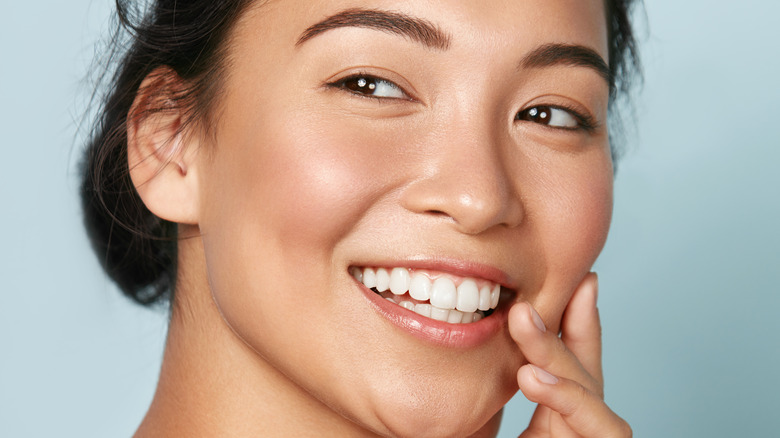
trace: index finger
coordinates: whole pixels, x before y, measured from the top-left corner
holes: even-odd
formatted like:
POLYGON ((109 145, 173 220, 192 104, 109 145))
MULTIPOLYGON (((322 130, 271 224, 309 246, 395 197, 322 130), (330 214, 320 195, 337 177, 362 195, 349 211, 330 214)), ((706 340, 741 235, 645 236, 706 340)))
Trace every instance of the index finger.
POLYGON ((586 371, 603 386, 602 353, 601 325, 597 307, 598 283, 597 274, 590 272, 583 280, 575 291, 564 313, 561 324, 561 338, 566 346, 579 360, 586 371))

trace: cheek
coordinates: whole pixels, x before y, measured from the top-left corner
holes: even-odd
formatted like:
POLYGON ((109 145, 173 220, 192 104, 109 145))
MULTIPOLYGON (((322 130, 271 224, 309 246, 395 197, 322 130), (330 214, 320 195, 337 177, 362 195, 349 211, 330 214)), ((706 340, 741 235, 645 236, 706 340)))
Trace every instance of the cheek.
POLYGON ((236 232, 253 234, 261 232, 268 243, 283 240, 286 251, 301 245, 306 248, 336 242, 360 216, 364 205, 371 201, 380 184, 371 176, 377 166, 366 146, 367 139, 313 123, 301 124, 278 115, 262 118, 262 122, 250 123, 227 130, 220 142, 221 147, 230 149, 220 151, 211 166, 213 170, 205 183, 208 187, 206 197, 207 209, 204 213, 215 225, 209 228, 217 233, 229 227, 215 226, 222 221, 238 222, 236 232), (212 208, 216 203, 221 208, 212 208))
POLYGON ((376 205, 376 200, 394 186, 401 173, 380 167, 398 153, 379 130, 359 130, 345 121, 334 126, 332 119, 316 114, 308 114, 300 108, 286 109, 275 105, 275 111, 257 112, 243 111, 248 117, 226 114, 218 135, 216 148, 205 168, 207 173, 202 177, 203 197, 200 226, 206 251, 208 273, 214 297, 223 314, 237 332, 259 332, 253 316, 269 326, 281 321, 282 313, 275 310, 278 291, 285 290, 284 303, 312 315, 329 300, 343 300, 339 296, 327 298, 319 295, 341 281, 338 275, 346 276, 346 266, 333 266, 339 243, 376 205), (315 299, 323 302, 311 306, 315 299))
POLYGON ((534 226, 538 232, 541 256, 545 267, 544 283, 537 287, 538 293, 532 302, 552 326, 556 328, 574 289, 589 271, 605 244, 611 220, 613 197, 613 180, 612 165, 608 149, 604 148, 565 166, 547 165, 548 171, 537 175, 539 197, 534 198, 534 226))
POLYGON ((343 236, 353 228, 389 181, 373 177, 381 155, 382 144, 353 131, 329 126, 315 116, 301 117, 290 111, 278 110, 241 118, 235 114, 226 114, 217 136, 217 143, 201 178, 202 200, 200 227, 204 243, 209 282, 214 300, 226 322, 236 334, 269 362, 288 371, 296 381, 305 381, 313 376, 299 375, 307 368, 284 365, 309 362, 304 349, 310 349, 316 357, 326 358, 345 347, 332 344, 362 322, 357 318, 338 327, 332 315, 349 304, 349 297, 339 293, 348 274, 345 266, 334 270, 334 255, 343 236), (342 335, 323 339, 319 337, 326 333, 342 335), (291 320, 309 322, 305 324, 290 324, 291 320), (311 327, 319 327, 317 333, 311 333, 311 327))
POLYGON ((273 237, 284 239, 287 251, 299 246, 305 248, 331 248, 347 234, 381 195, 394 185, 399 176, 383 167, 395 150, 382 136, 367 130, 352 129, 347 122, 336 127, 324 117, 313 115, 306 117, 282 116, 282 120, 265 120, 268 128, 251 136, 262 139, 261 143, 249 141, 253 156, 244 163, 244 179, 257 190, 256 198, 264 203, 264 226, 276 233, 273 237))
POLYGON ((612 181, 611 162, 608 169, 603 166, 593 166, 586 169, 575 169, 568 172, 571 177, 557 187, 551 198, 557 200, 549 206, 548 221, 543 225, 550 230, 544 234, 549 235, 548 253, 557 254, 550 258, 551 266, 557 270, 568 275, 576 274, 593 263, 603 247, 606 240, 612 213, 612 181))

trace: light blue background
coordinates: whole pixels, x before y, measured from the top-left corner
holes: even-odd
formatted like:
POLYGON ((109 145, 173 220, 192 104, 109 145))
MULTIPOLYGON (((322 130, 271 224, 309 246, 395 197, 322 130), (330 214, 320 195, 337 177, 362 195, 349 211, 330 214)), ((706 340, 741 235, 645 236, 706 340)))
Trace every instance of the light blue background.
MULTIPOLYGON (((780 33, 777 28, 780 3, 772 1, 647 0, 648 30, 641 33, 647 83, 638 104, 637 130, 617 177, 614 223, 609 242, 596 267, 600 274, 608 402, 633 425, 637 437, 694 437, 777 436, 780 426, 780 338, 780 172, 780 33)), ((132 306, 104 279, 81 229, 74 164, 78 159, 75 123, 80 117, 90 88, 81 81, 91 60, 94 42, 106 26, 109 1, 25 2, 4 0, 0 31, 0 425, 0 437, 79 437, 130 436, 142 417, 153 394, 166 329, 165 315, 132 306)), ((517 436, 530 417, 531 405, 517 396, 508 406, 501 437, 517 436)))

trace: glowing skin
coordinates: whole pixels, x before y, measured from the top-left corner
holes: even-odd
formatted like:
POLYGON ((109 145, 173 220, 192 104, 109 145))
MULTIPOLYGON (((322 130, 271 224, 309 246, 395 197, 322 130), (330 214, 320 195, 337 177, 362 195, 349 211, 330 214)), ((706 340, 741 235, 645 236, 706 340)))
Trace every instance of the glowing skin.
MULTIPOLYGON (((371 302, 350 272, 350 267, 422 268, 458 277, 486 278, 516 292, 502 307, 522 300, 533 304, 551 333, 556 333, 571 294, 588 272, 606 240, 612 206, 612 167, 606 127, 608 84, 594 68, 561 64, 531 68, 521 67, 522 58, 545 44, 575 44, 589 48, 607 61, 607 43, 602 0, 462 1, 276 1, 252 7, 235 25, 229 50, 230 63, 211 136, 199 137, 196 157, 189 169, 198 176, 197 223, 181 231, 201 236, 181 242, 177 301, 159 395, 164 393, 163 382, 181 386, 196 382, 201 387, 191 403, 180 401, 177 408, 194 413, 210 409, 211 417, 196 421, 204 432, 237 421, 245 432, 293 436, 304 430, 320 430, 325 435, 457 436, 466 433, 493 434, 501 416, 496 415, 517 389, 517 373, 524 360, 504 323, 475 343, 446 346, 409 333, 371 302), (354 7, 398 12, 429 22, 449 37, 449 48, 434 48, 395 33, 359 27, 329 29, 297 45, 302 31, 330 16, 354 7), (551 126, 517 116, 519 112, 538 106, 552 107, 551 126), (590 129, 567 129, 580 121, 566 109, 572 109, 595 123, 590 129)), ((461 327, 481 327, 497 314, 461 327)), ((168 409, 160 396, 157 410, 168 409)))

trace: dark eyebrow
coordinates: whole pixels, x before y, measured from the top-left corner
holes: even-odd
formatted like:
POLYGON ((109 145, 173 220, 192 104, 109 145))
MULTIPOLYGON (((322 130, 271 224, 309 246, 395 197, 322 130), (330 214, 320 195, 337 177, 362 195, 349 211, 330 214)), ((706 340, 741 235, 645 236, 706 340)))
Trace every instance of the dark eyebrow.
POLYGON ((431 48, 445 50, 450 47, 450 37, 444 32, 428 21, 399 13, 379 10, 353 8, 335 14, 309 27, 301 34, 296 43, 296 47, 322 33, 336 28, 347 27, 356 27, 373 29, 403 36, 431 48))
POLYGON ((606 80, 608 84, 612 85, 612 75, 608 65, 600 55, 594 50, 584 46, 567 44, 547 44, 539 47, 524 57, 519 66, 526 68, 540 68, 558 65, 565 65, 591 68, 606 80))

